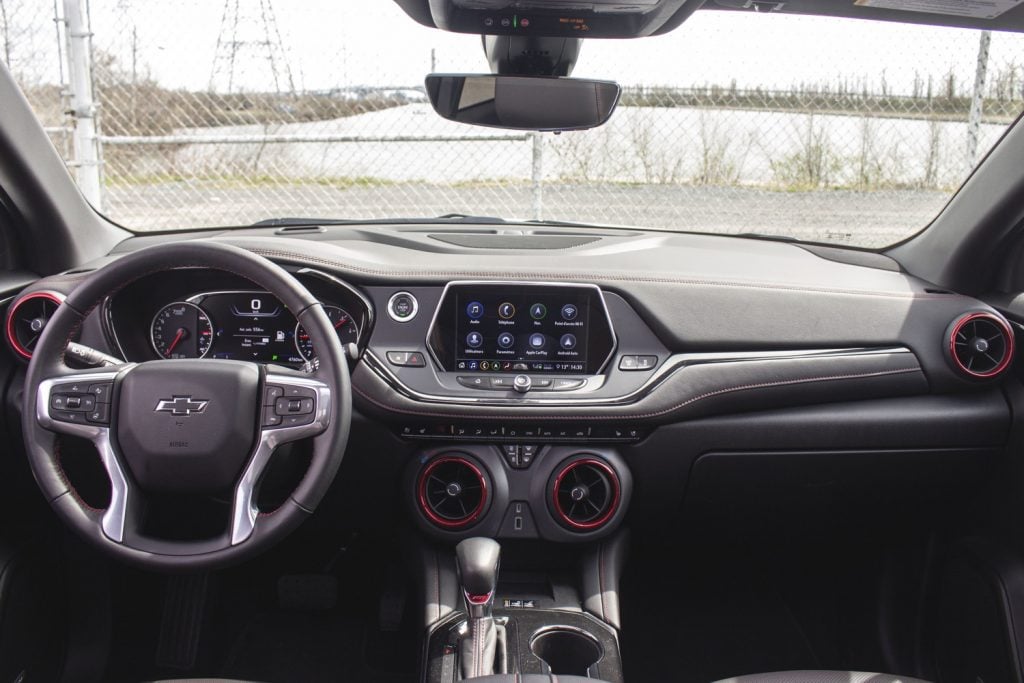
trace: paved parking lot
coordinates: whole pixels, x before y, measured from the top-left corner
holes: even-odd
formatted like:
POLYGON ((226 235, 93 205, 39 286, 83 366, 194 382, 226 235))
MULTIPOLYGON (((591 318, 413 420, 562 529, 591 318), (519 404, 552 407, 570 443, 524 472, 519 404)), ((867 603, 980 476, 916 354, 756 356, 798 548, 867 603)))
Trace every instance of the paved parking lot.
MULTIPOLYGON (((795 236, 800 239, 879 247, 901 240, 926 226, 948 199, 947 193, 932 191, 892 190, 863 193, 851 191, 781 192, 750 188, 658 185, 546 183, 542 192, 542 215, 548 219, 669 229, 729 233, 754 232, 795 236)), ((111 216, 133 229, 147 230, 229 225, 285 216, 348 218, 428 217, 451 213, 518 218, 532 218, 533 190, 528 183, 439 185, 416 183, 368 184, 260 184, 180 182, 112 187, 107 192, 107 210, 111 216)))

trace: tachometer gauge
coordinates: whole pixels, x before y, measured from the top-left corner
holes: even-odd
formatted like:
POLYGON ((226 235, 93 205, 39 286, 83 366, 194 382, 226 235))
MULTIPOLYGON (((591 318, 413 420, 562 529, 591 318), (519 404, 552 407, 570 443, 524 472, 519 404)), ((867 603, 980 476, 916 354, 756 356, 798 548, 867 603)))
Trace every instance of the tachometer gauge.
POLYGON ((208 315, 199 307, 189 302, 174 302, 163 307, 155 316, 151 325, 151 340, 154 349, 159 357, 167 359, 202 358, 209 352, 213 339, 213 327, 208 315))
MULTIPOLYGON (((339 307, 331 305, 323 305, 324 310, 333 326, 341 344, 355 343, 359 333, 358 327, 351 315, 339 307)), ((315 356, 312 341, 300 323, 296 325, 295 338, 297 351, 304 360, 311 361, 315 356)))

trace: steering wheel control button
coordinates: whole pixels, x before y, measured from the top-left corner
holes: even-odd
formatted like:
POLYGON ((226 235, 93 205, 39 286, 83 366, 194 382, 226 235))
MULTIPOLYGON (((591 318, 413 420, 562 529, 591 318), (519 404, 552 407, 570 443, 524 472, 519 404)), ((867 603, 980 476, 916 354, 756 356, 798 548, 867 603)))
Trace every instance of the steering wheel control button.
POLYGON ((50 415, 53 419, 62 422, 81 424, 85 424, 87 421, 86 413, 81 411, 59 410, 51 410, 50 415))
POLYGON ((96 404, 96 397, 87 393, 72 394, 60 393, 51 395, 50 407, 53 410, 63 411, 61 410, 87 412, 93 410, 96 404))
POLYGON ((267 385, 264 390, 264 398, 263 405, 268 406, 272 406, 276 404, 277 399, 282 397, 284 395, 284 391, 283 387, 272 385, 267 385))
POLYGON ((264 427, 276 427, 281 425, 282 421, 282 416, 277 413, 274 406, 264 406, 261 424, 264 427))
POLYGON ((277 399, 275 405, 275 410, 276 414, 281 416, 298 415, 306 415, 314 412, 314 400, 311 398, 291 398, 283 397, 277 399))
POLYGON ((532 380, 530 376, 526 375, 517 375, 513 381, 513 388, 520 393, 527 393, 532 387, 532 380))
POLYGON ((106 404, 111 402, 112 387, 112 383, 108 382, 103 383, 98 383, 89 385, 87 392, 94 396, 97 402, 106 404))
POLYGON ((410 292, 398 292, 391 297, 388 302, 387 309, 389 316, 397 322, 408 322, 414 318, 418 311, 418 301, 410 292))
POLYGON ((109 424, 109 413, 110 405, 107 403, 97 403, 91 411, 86 413, 86 418, 88 422, 96 424, 109 424))

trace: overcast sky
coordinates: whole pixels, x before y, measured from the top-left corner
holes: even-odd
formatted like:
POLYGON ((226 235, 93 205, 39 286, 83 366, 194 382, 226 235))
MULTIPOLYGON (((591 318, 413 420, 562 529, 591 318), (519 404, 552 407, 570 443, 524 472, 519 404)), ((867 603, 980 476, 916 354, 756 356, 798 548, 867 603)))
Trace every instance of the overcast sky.
MULTIPOLYGON (((574 75, 610 78, 625 84, 687 85, 709 83, 786 88, 796 82, 866 81, 877 90, 883 76, 891 89, 908 91, 916 73, 939 80, 952 68, 965 81, 973 78, 979 33, 974 31, 873 22, 701 11, 668 36, 630 41, 586 41, 574 75)), ((279 77, 290 72, 296 89, 316 90, 364 84, 416 85, 430 69, 432 50, 439 71, 488 71, 478 37, 446 33, 417 25, 390 0, 237 0, 241 9, 240 40, 262 41, 266 34, 261 16, 261 3, 271 3, 285 58, 276 60, 279 77)), ((165 86, 198 89, 224 87, 228 70, 224 47, 216 61, 218 38, 229 40, 230 29, 222 24, 226 4, 219 0, 90 0, 96 48, 115 54, 127 66, 131 60, 133 27, 136 64, 165 86)), ((272 86, 272 69, 265 49, 250 45, 240 50, 234 76, 236 85, 265 90, 272 86)), ((36 53, 55 46, 49 2, 21 0, 20 12, 16 2, 12 22, 30 22, 38 28, 36 53)), ((992 51, 993 70, 1011 60, 1024 66, 1024 39, 1019 35, 995 34, 992 51)), ((33 60, 23 59, 22 69, 57 61, 37 54, 33 60)))

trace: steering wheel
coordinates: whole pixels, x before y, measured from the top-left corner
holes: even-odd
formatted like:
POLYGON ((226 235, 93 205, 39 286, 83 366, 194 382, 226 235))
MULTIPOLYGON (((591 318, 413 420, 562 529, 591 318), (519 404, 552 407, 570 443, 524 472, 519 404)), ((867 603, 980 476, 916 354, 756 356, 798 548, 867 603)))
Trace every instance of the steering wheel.
POLYGON ((315 509, 332 482, 342 460, 350 426, 351 398, 346 356, 321 304, 289 273, 266 259, 231 245, 198 241, 159 245, 132 252, 94 272, 75 289, 53 315, 38 342, 26 375, 22 418, 26 450, 35 479, 60 518, 97 548, 132 564, 156 570, 205 570, 240 561, 263 551, 292 531, 315 509), (319 365, 309 373, 244 361, 208 359, 156 360, 94 370, 74 370, 65 363, 66 348, 75 331, 103 299, 141 277, 161 271, 196 266, 237 274, 279 298, 307 331, 316 349, 319 365), (221 536, 199 540, 173 540, 146 535, 143 523, 147 500, 158 494, 202 495, 231 490, 231 515, 221 536), (97 510, 83 502, 61 466, 58 435, 62 434, 91 439, 112 485, 108 508, 97 510), (271 512, 261 512, 255 503, 260 481, 277 445, 310 438, 312 454, 305 476, 284 503, 271 512))

